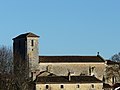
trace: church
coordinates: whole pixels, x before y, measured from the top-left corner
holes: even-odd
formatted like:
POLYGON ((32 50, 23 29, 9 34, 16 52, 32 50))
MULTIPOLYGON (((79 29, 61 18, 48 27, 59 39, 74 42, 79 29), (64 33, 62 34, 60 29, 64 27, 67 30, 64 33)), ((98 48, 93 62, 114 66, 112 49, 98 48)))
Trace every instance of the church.
POLYGON ((116 80, 110 79, 112 81, 108 82, 105 80, 106 74, 105 72, 107 64, 105 59, 98 54, 94 56, 77 56, 73 55, 69 56, 43 56, 39 55, 39 36, 33 33, 29 32, 29 33, 22 34, 17 36, 18 37, 13 38, 13 44, 14 62, 14 70, 16 75, 19 71, 18 72, 17 68, 19 65, 24 68, 23 70, 27 69, 26 70, 26 75, 27 77, 31 77, 32 79, 35 83, 35 89, 38 90, 112 90, 110 86, 111 83, 116 80))

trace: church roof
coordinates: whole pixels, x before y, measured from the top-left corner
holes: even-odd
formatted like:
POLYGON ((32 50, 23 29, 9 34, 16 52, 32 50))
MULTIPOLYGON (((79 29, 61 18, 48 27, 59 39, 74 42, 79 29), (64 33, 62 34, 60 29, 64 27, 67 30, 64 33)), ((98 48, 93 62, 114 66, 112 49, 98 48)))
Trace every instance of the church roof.
POLYGON ((65 83, 63 84, 67 83, 65 84, 70 83, 102 83, 102 81, 93 76, 71 76, 71 77, 70 81, 68 76, 39 76, 41 77, 37 77, 36 82, 36 83, 47 84, 52 84, 56 83, 54 84, 59 83, 57 84, 61 83, 65 83))
POLYGON ((39 36, 33 33, 29 32, 29 33, 22 34, 14 38, 13 39, 13 40, 18 38, 22 38, 31 37, 39 37, 39 36))
POLYGON ((105 61, 101 56, 97 55, 98 56, 39 56, 39 62, 46 63, 51 63, 62 62, 60 63, 65 62, 74 62, 72 63, 77 62, 105 62, 105 61))

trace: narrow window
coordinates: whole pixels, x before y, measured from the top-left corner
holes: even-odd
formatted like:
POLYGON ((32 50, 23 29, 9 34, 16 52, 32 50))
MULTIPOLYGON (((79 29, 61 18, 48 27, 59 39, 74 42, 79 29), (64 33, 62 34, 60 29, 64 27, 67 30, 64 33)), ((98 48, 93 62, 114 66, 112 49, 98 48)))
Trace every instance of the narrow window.
POLYGON ((94 88, 94 85, 92 83, 92 88, 94 88))
POLYGON ((89 75, 91 75, 91 67, 89 65, 89 75))
POLYGON ((62 90, 64 87, 62 84, 61 86, 62 90))
POLYGON ((50 88, 48 87, 50 86, 46 85, 46 89, 50 88))
POLYGON ((95 67, 90 68, 92 69, 92 73, 93 71, 94 73, 95 67))
POLYGON ((93 67, 89 67, 89 75, 94 76, 95 76, 95 66, 93 67))
POLYGON ((31 46, 34 46, 34 40, 31 40, 31 46))
POLYGON ((78 86, 77 84, 77 88, 80 88, 79 84, 78 86))
POLYGON ((115 78, 116 77, 112 76, 112 84, 115 84, 115 78))

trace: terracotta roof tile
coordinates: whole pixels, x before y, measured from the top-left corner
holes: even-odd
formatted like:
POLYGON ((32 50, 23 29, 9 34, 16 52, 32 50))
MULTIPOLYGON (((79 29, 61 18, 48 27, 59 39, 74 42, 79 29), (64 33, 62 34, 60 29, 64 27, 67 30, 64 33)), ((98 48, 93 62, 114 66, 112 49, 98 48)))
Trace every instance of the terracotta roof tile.
POLYGON ((51 84, 58 83, 102 83, 102 81, 93 76, 71 76, 71 80, 69 80, 68 76, 39 76, 41 77, 37 77, 36 83, 47 84, 53 83, 51 84))
POLYGON ((102 56, 39 56, 39 62, 46 63, 53 62, 51 63, 62 62, 105 62, 103 58, 100 57, 102 56))
POLYGON ((103 88, 112 88, 112 86, 108 85, 110 84, 104 83, 103 84, 103 88))

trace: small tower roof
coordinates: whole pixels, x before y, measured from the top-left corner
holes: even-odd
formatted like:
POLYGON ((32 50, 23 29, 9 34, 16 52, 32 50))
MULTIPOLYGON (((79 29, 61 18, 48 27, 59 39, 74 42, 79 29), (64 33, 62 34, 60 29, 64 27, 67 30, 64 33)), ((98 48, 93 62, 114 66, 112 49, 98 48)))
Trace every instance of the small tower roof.
POLYGON ((18 38, 22 38, 31 37, 39 37, 39 36, 33 33, 29 32, 29 33, 22 34, 14 38, 13 39, 13 40, 18 38))

